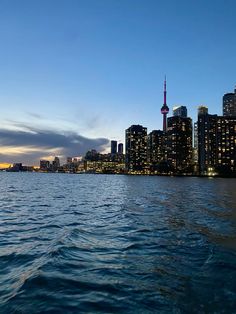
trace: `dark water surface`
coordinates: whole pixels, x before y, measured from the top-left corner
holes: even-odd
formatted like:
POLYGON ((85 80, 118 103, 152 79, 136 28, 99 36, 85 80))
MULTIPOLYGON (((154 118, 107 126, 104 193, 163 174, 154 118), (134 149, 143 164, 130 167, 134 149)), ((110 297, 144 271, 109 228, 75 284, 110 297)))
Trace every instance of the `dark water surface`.
POLYGON ((131 176, 96 175, 41 174, 34 173, 0 173, 0 313, 236 313, 236 179, 183 178, 131 176))

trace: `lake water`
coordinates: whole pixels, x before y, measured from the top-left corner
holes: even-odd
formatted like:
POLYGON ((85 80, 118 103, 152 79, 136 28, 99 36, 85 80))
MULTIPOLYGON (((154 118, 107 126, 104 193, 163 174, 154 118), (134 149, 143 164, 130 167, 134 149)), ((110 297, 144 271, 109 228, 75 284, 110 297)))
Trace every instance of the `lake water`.
POLYGON ((0 313, 231 313, 236 312, 236 179, 132 176, 112 175, 80 175, 28 173, 0 173, 0 313))

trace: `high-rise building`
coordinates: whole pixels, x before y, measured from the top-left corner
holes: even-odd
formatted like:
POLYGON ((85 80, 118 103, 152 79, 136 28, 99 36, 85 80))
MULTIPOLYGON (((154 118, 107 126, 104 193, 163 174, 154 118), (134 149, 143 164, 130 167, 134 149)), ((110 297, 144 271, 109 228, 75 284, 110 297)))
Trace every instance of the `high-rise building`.
POLYGON ((194 125, 193 142, 193 155, 194 171, 196 173, 198 173, 198 144, 198 122, 195 122, 194 125))
POLYGON ((167 128, 167 115, 169 112, 169 107, 167 106, 166 99, 167 92, 166 89, 166 79, 165 77, 164 86, 164 103, 161 109, 161 113, 163 114, 163 132, 166 132, 167 128))
POLYGON ((235 93, 226 93, 223 97, 223 116, 236 116, 236 88, 234 92, 235 93))
POLYGON ((228 170, 236 174, 236 116, 228 117, 223 116, 219 116, 217 120, 217 154, 218 152, 217 160, 217 164, 218 164, 217 168, 218 172, 226 170, 228 173, 228 170))
POLYGON ((40 170, 45 171, 46 171, 50 169, 50 162, 47 160, 40 160, 40 170))
POLYGON ((187 118, 187 110, 186 106, 177 106, 179 107, 174 107, 173 110, 173 116, 177 116, 185 118, 187 118))
POLYGON ((131 173, 143 173, 146 171, 147 167, 147 128, 140 125, 133 125, 127 129, 126 132, 126 170, 131 173))
POLYGON ((163 131, 159 130, 154 130, 148 134, 147 147, 147 159, 151 170, 155 170, 159 162, 163 160, 164 158, 164 136, 163 131))
POLYGON ((208 110, 205 106, 206 110, 201 110, 201 108, 198 109, 198 122, 197 126, 198 132, 198 160, 199 170, 200 174, 206 174, 209 169, 213 168, 216 164, 216 137, 216 129, 217 115, 212 115, 208 114, 208 110))
POLYGON ((58 170, 60 167, 60 161, 59 157, 55 157, 52 163, 52 167, 54 171, 58 170))
POLYGON ((198 107, 198 116, 208 114, 208 107, 207 107, 203 105, 202 105, 198 107))
POLYGON ((207 113, 198 115, 198 156, 199 170, 200 174, 205 175, 217 172, 224 174, 228 172, 236 173, 236 116, 223 116, 211 115, 207 113))
POLYGON ((111 154, 113 155, 117 153, 117 141, 113 140, 111 142, 111 154))
POLYGON ((123 154, 123 143, 119 143, 118 146, 118 154, 123 154))
POLYGON ((174 171, 181 172, 185 172, 187 173, 192 172, 192 122, 191 118, 182 117, 178 116, 168 117, 167 140, 167 157, 168 161, 171 165, 174 171))

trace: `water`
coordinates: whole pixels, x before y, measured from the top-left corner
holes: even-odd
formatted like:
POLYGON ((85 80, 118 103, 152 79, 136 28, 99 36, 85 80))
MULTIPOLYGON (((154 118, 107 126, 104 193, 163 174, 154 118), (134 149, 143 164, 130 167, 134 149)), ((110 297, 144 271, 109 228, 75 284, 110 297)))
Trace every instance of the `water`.
POLYGON ((0 173, 0 313, 236 313, 236 179, 182 178, 160 177, 96 175, 39 174, 34 173, 0 173))

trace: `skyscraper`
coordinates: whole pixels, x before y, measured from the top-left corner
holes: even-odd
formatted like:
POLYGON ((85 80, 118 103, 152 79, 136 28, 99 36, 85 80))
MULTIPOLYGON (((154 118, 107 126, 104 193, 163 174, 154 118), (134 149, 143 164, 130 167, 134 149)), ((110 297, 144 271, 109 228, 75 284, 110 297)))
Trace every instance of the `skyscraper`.
POLYGON ((117 153, 117 141, 113 140, 111 142, 111 154, 113 155, 117 153))
POLYGON ((236 116, 236 88, 234 92, 235 93, 226 93, 223 97, 223 116, 236 116))
POLYGON ((55 157, 52 163, 52 170, 56 171, 57 170, 60 168, 60 161, 59 157, 55 157))
POLYGON ((157 167, 158 163, 164 159, 164 136, 163 131, 159 130, 154 130, 148 134, 147 147, 147 155, 148 163, 150 167, 151 170, 155 170, 157 167))
POLYGON ((123 143, 119 143, 118 146, 118 154, 123 154, 123 143))
POLYGON ((210 173, 217 172, 221 174, 225 174, 230 172, 236 174, 236 116, 223 116, 211 115, 206 113, 198 115, 198 156, 199 168, 200 174, 206 175, 210 173))
POLYGON ((198 108, 198 122, 197 126, 198 134, 198 160, 199 170, 200 174, 207 174, 208 169, 215 167, 216 163, 216 136, 216 129, 217 115, 212 115, 208 114, 208 108, 204 106, 205 110, 202 106, 198 108))
POLYGON ((221 172, 222 170, 223 174, 228 171, 232 172, 236 174, 236 116, 227 117, 223 116, 219 116, 217 120, 217 171, 221 172))
POLYGON ((169 109, 166 103, 166 97, 167 93, 166 88, 166 79, 165 77, 164 86, 164 103, 161 109, 161 113, 163 114, 163 132, 166 132, 167 128, 167 115, 169 111, 169 109))
POLYGON ((168 161, 172 166, 173 170, 177 172, 192 172, 192 122, 191 118, 178 116, 168 117, 167 140, 167 157, 168 161))
POLYGON ((179 107, 174 107, 173 110, 173 116, 177 116, 185 118, 187 118, 187 110, 186 106, 177 106, 179 107))
POLYGON ((194 125, 193 142, 193 155, 194 171, 196 173, 198 173, 199 168, 198 165, 198 122, 195 122, 194 125))
POLYGON ((127 129, 126 132, 126 170, 131 173, 143 173, 146 171, 147 165, 147 128, 140 125, 133 125, 127 129))

